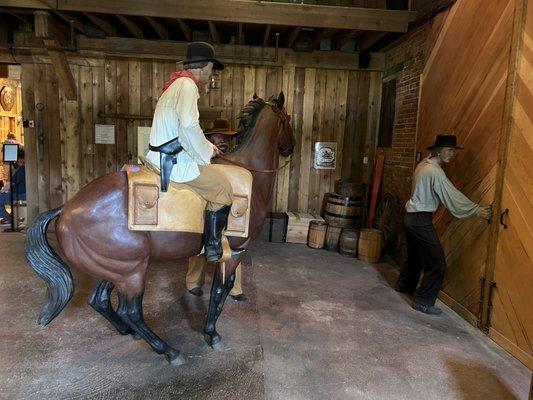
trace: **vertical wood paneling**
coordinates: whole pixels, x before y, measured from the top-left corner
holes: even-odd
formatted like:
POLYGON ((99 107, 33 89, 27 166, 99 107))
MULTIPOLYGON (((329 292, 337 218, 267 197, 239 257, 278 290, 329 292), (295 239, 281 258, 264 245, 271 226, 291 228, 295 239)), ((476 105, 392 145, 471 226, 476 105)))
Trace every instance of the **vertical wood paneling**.
MULTIPOLYGON (((141 115, 141 61, 130 61, 128 75, 129 73, 128 104, 128 113, 131 115, 141 115)), ((128 147, 128 162, 130 163, 137 159, 137 127, 140 126, 140 120, 127 121, 128 147)))
MULTIPOLYGON (((270 208, 277 211, 298 210, 304 212, 319 212, 324 194, 333 190, 334 181, 344 176, 344 171, 356 166, 360 157, 350 148, 358 144, 362 150, 367 140, 369 85, 358 87, 361 76, 368 76, 369 72, 302 68, 291 65, 283 67, 229 64, 220 74, 220 89, 201 94, 199 105, 220 108, 222 117, 229 119, 232 126, 237 127, 237 117, 245 104, 252 99, 254 92, 265 100, 277 95, 282 89, 286 97, 285 107, 290 116, 296 140, 296 147, 289 166, 279 171, 275 185, 276 189, 270 208), (316 141, 337 141, 338 161, 336 170, 313 170, 313 148, 316 141)), ((177 65, 171 61, 108 59, 99 62, 86 62, 70 65, 78 87, 78 101, 68 101, 58 89, 50 66, 40 65, 26 66, 34 82, 24 95, 33 104, 41 100, 50 112, 46 121, 49 145, 61 150, 53 153, 46 152, 47 161, 39 163, 39 187, 41 211, 69 199, 85 184, 101 174, 117 171, 124 163, 134 161, 137 151, 137 126, 150 126, 150 119, 129 121, 123 118, 102 118, 99 114, 123 114, 152 116, 163 84, 177 65), (115 145, 95 144, 94 127, 96 123, 115 124, 115 145), (57 104, 49 100, 54 90, 57 104), (37 100, 31 96, 37 91, 37 100)), ((280 156, 280 166, 287 159, 280 156)))
POLYGON ((48 120, 47 124, 48 134, 49 167, 50 184, 49 188, 50 194, 50 205, 53 209, 63 204, 62 170, 61 153, 61 140, 59 112, 59 91, 57 79, 53 70, 49 67, 46 71, 47 93, 47 106, 48 120))
MULTIPOLYGON (((128 137, 128 129, 127 127, 128 121, 122 118, 117 118, 116 123, 116 145, 117 159, 116 170, 119 169, 132 158, 132 154, 133 142, 131 137, 128 137)), ((129 62, 121 60, 117 62, 117 83, 116 112, 119 114, 128 114, 129 108, 129 62)))
MULTIPOLYGON (((92 80, 93 102, 93 123, 103 124, 104 120, 99 117, 99 114, 103 114, 105 111, 105 68, 102 66, 97 66, 92 69, 92 80)), ((106 173, 106 145, 102 144, 94 144, 95 153, 94 158, 94 167, 95 175, 99 176, 106 173)), ((92 142, 95 143, 94 124, 91 128, 91 134, 92 142)))
MULTIPOLYGON (((25 146, 26 174, 27 196, 27 216, 29 221, 33 220, 39 213, 39 200, 38 181, 39 176, 38 172, 37 137, 36 128, 24 128, 25 146)), ((22 64, 21 71, 21 79, 23 83, 22 92, 22 115, 24 119, 31 120, 35 120, 35 106, 34 83, 34 78, 35 64, 22 64)))
MULTIPOLYGON (((36 134, 39 135, 39 129, 41 129, 44 135, 49 137, 48 124, 49 119, 54 118, 49 113, 47 108, 46 79, 46 72, 47 66, 44 64, 37 64, 35 70, 34 86, 35 92, 35 105, 39 104, 43 106, 42 112, 36 111, 36 121, 35 119, 36 134)), ((38 170, 39 178, 38 182, 39 200, 39 210, 43 211, 49 208, 50 202, 50 194, 49 190, 50 184, 49 155, 49 139, 45 139, 43 144, 37 146, 38 160, 38 170)))
MULTIPOLYGON (((117 95, 117 60, 107 59, 105 62, 105 104, 104 108, 106 114, 115 114, 117 111, 117 103, 116 99, 117 95)), ((117 148, 116 144, 105 144, 106 164, 106 172, 114 172, 117 168, 117 148)), ((105 118, 104 123, 109 124, 116 125, 116 119, 112 118, 105 118)), ((116 126, 115 127, 115 137, 117 140, 117 135, 116 126)))
MULTIPOLYGON (((505 83, 507 79, 514 9, 514 0, 496 0, 487 8, 481 0, 458 1, 446 16, 446 20, 434 27, 440 32, 432 37, 432 46, 421 81, 417 130, 417 151, 424 153, 427 146, 432 143, 436 134, 444 132, 456 132, 460 146, 466 147, 446 169, 447 174, 460 190, 475 202, 484 205, 493 203, 499 153, 498 149, 501 135, 505 95, 505 83), (460 49, 455 45, 462 42, 460 49)), ((450 213, 439 211, 434 219, 443 244, 448 265, 443 291, 451 301, 451 305, 468 318, 474 321, 479 309, 479 278, 485 274, 489 232, 487 223, 479 219, 458 220, 453 218, 450 213)))
POLYGON ((299 194, 298 205, 298 211, 307 211, 309 203, 309 183, 311 156, 313 117, 313 112, 315 100, 315 94, 314 90, 316 74, 316 69, 312 68, 305 69, 304 97, 303 104, 302 129, 302 134, 300 162, 299 194))
MULTIPOLYGON (((65 164, 65 172, 64 179, 66 183, 66 193, 67 200, 73 197, 79 189, 80 185, 80 154, 79 117, 78 110, 79 100, 66 100, 64 103, 65 105, 63 118, 65 122, 64 128, 65 132, 63 136, 65 137, 65 152, 64 156, 65 164)), ((78 82, 79 72, 79 68, 70 66, 75 82, 78 82)), ((79 90, 78 95, 79 98, 79 90)))
POLYGON ((94 143, 93 136, 94 138, 93 93, 93 84, 91 67, 87 66, 79 66, 79 77, 78 89, 79 97, 79 117, 80 139, 81 161, 81 166, 80 177, 81 175, 80 185, 83 186, 94 179, 94 158, 93 149, 94 143))
POLYGON ((533 281, 533 169, 531 161, 533 154, 533 2, 520 2, 526 4, 525 22, 520 8, 514 25, 519 29, 516 56, 516 60, 512 64, 517 66, 512 72, 509 86, 510 116, 508 130, 509 136, 502 188, 501 210, 508 210, 504 219, 507 229, 500 226, 498 231, 493 280, 497 283, 493 295, 493 305, 489 335, 496 341, 531 369, 533 369, 533 293, 530 286, 533 281))

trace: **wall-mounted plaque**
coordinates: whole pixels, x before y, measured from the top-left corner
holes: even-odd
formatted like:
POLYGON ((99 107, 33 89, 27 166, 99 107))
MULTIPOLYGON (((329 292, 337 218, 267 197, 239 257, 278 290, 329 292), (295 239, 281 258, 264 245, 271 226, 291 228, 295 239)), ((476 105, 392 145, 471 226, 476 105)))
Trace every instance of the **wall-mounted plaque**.
POLYGON ((336 162, 337 142, 315 142, 315 146, 314 169, 336 169, 336 162))
POLYGON ((14 105, 15 101, 15 91, 9 86, 4 86, 0 91, 0 104, 2 108, 6 111, 11 111, 14 105))
POLYGON ((109 125, 95 124, 95 144, 115 144, 115 125, 109 125))

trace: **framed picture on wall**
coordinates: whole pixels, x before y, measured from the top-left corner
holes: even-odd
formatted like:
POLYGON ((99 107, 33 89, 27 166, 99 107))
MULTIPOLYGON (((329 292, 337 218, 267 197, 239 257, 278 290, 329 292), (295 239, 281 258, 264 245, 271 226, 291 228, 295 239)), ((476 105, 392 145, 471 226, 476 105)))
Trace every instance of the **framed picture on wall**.
POLYGON ((314 169, 336 169, 336 164, 337 142, 315 142, 315 146, 314 169))

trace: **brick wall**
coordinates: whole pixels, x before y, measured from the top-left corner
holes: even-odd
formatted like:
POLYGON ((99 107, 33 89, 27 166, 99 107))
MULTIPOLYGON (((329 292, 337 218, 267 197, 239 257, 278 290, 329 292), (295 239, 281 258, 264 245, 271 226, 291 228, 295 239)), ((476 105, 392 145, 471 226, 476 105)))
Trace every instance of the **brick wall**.
POLYGON ((386 49, 386 60, 384 80, 396 77, 396 93, 395 114, 391 147, 382 149, 385 153, 385 164, 382 179, 381 193, 391 192, 398 198, 396 218, 397 235, 395 239, 394 252, 394 257, 399 264, 403 262, 405 255, 405 247, 403 233, 403 225, 404 205, 410 195, 412 173, 415 161, 416 127, 420 78, 425 62, 425 52, 428 24, 414 30, 386 49))

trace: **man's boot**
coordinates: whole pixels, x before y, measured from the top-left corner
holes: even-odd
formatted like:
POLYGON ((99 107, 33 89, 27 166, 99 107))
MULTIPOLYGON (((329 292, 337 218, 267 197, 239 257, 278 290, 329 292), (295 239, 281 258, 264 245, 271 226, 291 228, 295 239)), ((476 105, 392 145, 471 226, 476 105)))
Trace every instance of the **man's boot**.
MULTIPOLYGON (((222 231, 226 228, 231 205, 227 205, 216 211, 206 211, 204 230, 204 242, 206 258, 207 262, 215 262, 219 261, 223 253, 221 242, 222 238, 222 231)), ((232 256, 241 254, 246 250, 242 249, 231 250, 232 256)))

